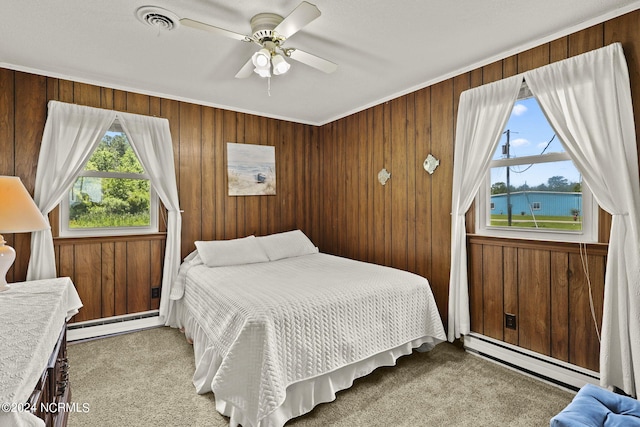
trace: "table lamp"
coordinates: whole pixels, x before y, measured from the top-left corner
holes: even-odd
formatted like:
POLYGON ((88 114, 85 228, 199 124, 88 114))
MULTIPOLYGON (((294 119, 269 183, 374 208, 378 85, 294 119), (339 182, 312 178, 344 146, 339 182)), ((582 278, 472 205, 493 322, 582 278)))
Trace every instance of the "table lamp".
MULTIPOLYGON (((19 177, 11 176, 0 176, 0 233, 20 233, 41 230, 49 228, 49 224, 45 219, 21 181, 19 177)), ((15 250, 11 247, 5 244, 4 237, 0 234, 0 292, 6 291, 10 288, 6 281, 6 275, 9 269, 12 265, 16 257, 15 250)))

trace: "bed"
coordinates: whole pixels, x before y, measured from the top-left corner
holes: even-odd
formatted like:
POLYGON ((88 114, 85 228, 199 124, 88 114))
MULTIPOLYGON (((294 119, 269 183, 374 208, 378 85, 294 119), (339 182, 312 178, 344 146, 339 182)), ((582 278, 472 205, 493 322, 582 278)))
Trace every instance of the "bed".
POLYGON ((185 258, 171 292, 172 302, 168 325, 182 329, 193 345, 195 360, 194 384, 198 393, 214 392, 217 411, 230 418, 230 426, 257 427, 283 426, 289 419, 308 413, 317 404, 334 400, 336 392, 350 387, 354 379, 367 375, 378 367, 394 365, 396 359, 415 350, 427 351, 446 339, 443 327, 429 284, 425 278, 405 271, 321 253, 299 229, 290 232, 222 241, 196 242, 196 251, 185 258))

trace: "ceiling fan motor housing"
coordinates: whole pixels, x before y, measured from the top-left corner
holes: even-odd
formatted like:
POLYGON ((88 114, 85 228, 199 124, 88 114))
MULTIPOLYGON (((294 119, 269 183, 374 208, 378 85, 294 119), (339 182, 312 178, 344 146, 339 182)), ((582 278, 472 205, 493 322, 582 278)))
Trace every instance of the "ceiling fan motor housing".
POLYGON ((260 13, 251 18, 250 24, 252 31, 252 37, 262 43, 266 41, 274 41, 277 37, 280 42, 282 37, 278 38, 277 35, 274 35, 273 30, 283 19, 283 17, 279 15, 271 13, 260 13))

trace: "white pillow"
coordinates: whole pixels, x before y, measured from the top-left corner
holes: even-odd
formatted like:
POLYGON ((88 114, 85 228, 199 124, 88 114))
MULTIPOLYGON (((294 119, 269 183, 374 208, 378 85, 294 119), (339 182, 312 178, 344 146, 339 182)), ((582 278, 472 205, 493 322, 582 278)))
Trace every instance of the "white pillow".
POLYGON ((256 239, 262 247, 268 256, 269 260, 273 261, 285 258, 300 256, 319 252, 319 250, 301 230, 295 230, 287 232, 279 233, 258 237, 256 239))
POLYGON ((257 242, 256 237, 252 235, 244 238, 233 239, 229 240, 201 241, 196 241, 195 245, 202 260, 207 267, 214 267, 265 262, 269 261, 267 254, 257 242))

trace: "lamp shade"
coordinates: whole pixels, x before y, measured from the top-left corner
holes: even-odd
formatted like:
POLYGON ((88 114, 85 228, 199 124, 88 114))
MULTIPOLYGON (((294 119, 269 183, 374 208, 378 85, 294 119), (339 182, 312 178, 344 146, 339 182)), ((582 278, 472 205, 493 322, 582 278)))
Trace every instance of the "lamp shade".
POLYGON ((11 176, 0 176, 0 233, 17 233, 41 230, 49 228, 49 224, 45 219, 23 184, 19 177, 11 176))

